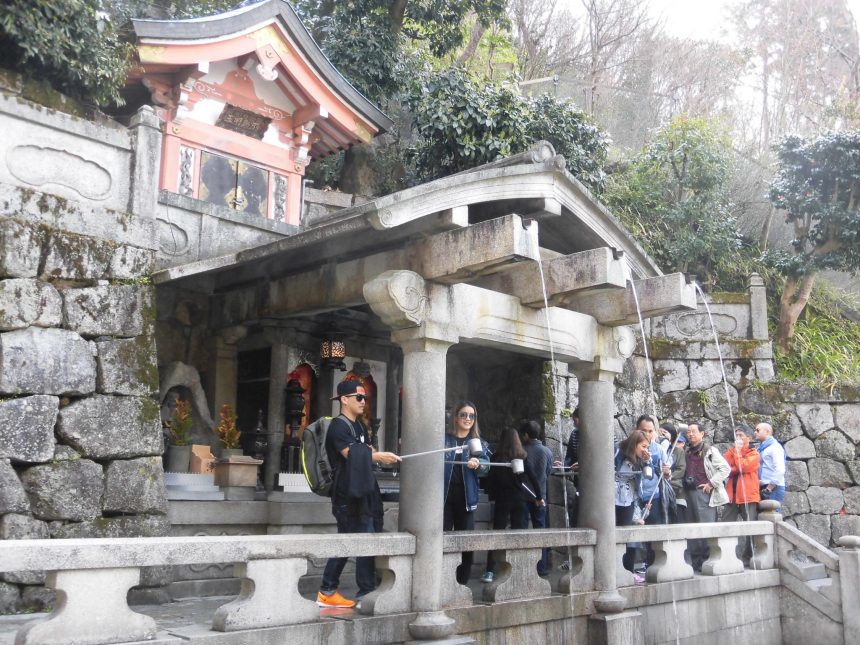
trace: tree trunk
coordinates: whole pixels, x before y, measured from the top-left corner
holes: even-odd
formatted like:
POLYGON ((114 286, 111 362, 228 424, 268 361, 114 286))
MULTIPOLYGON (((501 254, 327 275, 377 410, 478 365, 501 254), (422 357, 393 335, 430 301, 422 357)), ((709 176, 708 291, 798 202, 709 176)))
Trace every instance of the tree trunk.
POLYGON ((777 331, 777 346, 784 352, 790 351, 793 341, 797 322, 809 299, 817 275, 814 271, 799 278, 790 277, 786 280, 780 300, 779 321, 777 331))
POLYGON ((478 20, 473 26, 470 39, 464 50, 457 59, 458 64, 465 65, 469 62, 476 52, 478 45, 486 29, 478 20))
POLYGON ((769 234, 775 210, 772 204, 771 204, 766 215, 760 231, 759 241, 759 245, 762 250, 766 250, 768 248, 769 240, 769 234))

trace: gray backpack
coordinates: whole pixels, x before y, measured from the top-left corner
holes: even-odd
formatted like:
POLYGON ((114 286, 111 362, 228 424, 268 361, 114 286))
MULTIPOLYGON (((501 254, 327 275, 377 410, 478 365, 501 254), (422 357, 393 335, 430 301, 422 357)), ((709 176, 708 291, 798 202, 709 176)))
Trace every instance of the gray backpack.
POLYGON ((309 487, 313 493, 325 497, 331 497, 334 473, 326 448, 326 440, 329 427, 333 417, 321 417, 306 427, 302 436, 301 457, 302 469, 309 487))

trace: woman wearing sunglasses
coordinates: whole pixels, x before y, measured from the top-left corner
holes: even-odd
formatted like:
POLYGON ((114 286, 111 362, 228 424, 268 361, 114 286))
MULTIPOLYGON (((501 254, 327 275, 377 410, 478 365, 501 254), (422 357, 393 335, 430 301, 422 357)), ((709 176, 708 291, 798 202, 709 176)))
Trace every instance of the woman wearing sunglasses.
MULTIPOLYGON (((474 513, 477 508, 479 492, 478 477, 484 477, 489 471, 487 449, 487 444, 481 440, 483 450, 481 455, 474 456, 470 454, 468 443, 470 439, 480 438, 476 407, 474 403, 462 400, 454 407, 450 425, 445 434, 445 448, 459 448, 445 453, 445 498, 443 530, 474 530, 474 513)), ((464 586, 468 582, 471 571, 473 556, 472 552, 463 552, 461 564, 457 569, 457 581, 464 586)))

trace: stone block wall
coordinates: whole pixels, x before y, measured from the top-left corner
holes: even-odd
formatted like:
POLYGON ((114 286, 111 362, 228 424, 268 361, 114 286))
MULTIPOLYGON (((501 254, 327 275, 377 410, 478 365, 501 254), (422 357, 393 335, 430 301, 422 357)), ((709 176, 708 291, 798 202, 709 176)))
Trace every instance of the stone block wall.
MULTIPOLYGON (((167 535, 169 528, 161 458, 163 445, 157 401, 158 373, 156 366, 154 290, 147 280, 155 261, 152 177, 157 175, 158 126, 151 113, 141 112, 131 128, 91 122, 37 107, 0 92, 0 129, 9 135, 0 142, 0 316, 0 539, 111 537, 167 535)), ((0 613, 43 609, 52 602, 52 593, 43 587, 44 571, 5 573, 0 580, 0 613)))

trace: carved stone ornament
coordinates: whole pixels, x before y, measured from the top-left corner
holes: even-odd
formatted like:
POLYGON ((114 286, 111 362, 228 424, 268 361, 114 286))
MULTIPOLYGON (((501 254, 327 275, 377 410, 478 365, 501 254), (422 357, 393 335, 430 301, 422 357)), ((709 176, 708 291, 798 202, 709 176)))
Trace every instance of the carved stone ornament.
POLYGON ((277 221, 285 221, 286 215, 286 211, 288 184, 286 177, 275 173, 274 206, 274 219, 277 221))
POLYGON ((27 184, 38 187, 54 185, 69 189, 90 200, 99 201, 108 198, 113 183, 111 173, 103 166, 97 162, 57 148, 28 145, 19 145, 9 149, 6 154, 6 166, 14 177, 27 184))
POLYGON ((427 300, 424 278, 415 272, 402 270, 393 270, 384 272, 364 285, 363 292, 366 300, 376 314, 391 328, 398 329, 420 326, 425 321, 427 300))
POLYGON ((180 149, 180 166, 179 193, 184 196, 193 197, 193 181, 194 159, 194 151, 191 147, 182 146, 180 149))
POLYGON ((630 328, 626 327, 614 327, 612 330, 612 336, 615 349, 620 357, 628 358, 632 355, 635 348, 636 342, 634 334, 630 328))
MULTIPOLYGON (((691 337, 698 337, 705 334, 709 335, 713 333, 711 327, 711 323, 706 312, 694 312, 679 315, 676 319, 675 323, 679 333, 684 336, 691 337)), ((736 319, 731 315, 720 313, 712 313, 713 322, 718 334, 723 335, 728 335, 732 333, 737 329, 738 323, 736 319)))

